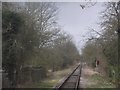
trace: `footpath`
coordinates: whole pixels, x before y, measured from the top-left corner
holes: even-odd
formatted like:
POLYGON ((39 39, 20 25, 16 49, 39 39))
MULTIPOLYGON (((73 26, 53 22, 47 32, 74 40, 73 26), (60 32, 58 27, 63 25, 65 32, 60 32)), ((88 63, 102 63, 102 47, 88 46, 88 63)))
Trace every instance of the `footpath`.
POLYGON ((102 75, 98 72, 96 71, 98 70, 95 70, 92 68, 85 65, 83 65, 81 77, 80 86, 82 88, 115 88, 115 85, 112 84, 109 80, 109 79, 102 75))

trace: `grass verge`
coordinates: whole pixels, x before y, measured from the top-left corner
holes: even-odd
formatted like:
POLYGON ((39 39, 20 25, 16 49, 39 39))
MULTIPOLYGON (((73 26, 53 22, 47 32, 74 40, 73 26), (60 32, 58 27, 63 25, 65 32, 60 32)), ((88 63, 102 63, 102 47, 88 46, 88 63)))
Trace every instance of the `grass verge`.
POLYGON ((46 89, 50 90, 54 87, 55 87, 57 83, 70 73, 71 73, 71 72, 75 66, 70 66, 72 67, 62 70, 49 73, 49 76, 41 82, 39 83, 34 83, 30 86, 33 88, 35 87, 36 88, 42 88, 46 90, 46 89))
POLYGON ((93 82, 89 84, 87 88, 116 88, 114 84, 112 84, 109 80, 109 78, 107 78, 98 74, 96 74, 92 75, 89 79, 89 82, 93 82))

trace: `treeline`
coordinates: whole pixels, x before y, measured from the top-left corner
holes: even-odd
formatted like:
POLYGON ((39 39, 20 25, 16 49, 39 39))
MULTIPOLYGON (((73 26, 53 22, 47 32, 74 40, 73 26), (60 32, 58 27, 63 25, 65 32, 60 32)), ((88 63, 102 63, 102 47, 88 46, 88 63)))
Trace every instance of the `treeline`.
POLYGON ((101 12, 101 18, 100 16, 101 23, 100 21, 101 32, 97 32, 97 30, 92 29, 91 31, 97 34, 98 37, 93 36, 90 38, 89 39, 82 51, 82 55, 87 62, 91 65, 93 65, 95 61, 95 57, 96 58, 100 61, 100 65, 101 73, 104 72, 104 74, 105 74, 110 77, 112 82, 115 83, 119 88, 120 86, 120 73, 119 56, 119 48, 118 43, 120 42, 119 40, 120 32, 119 34, 120 28, 120 1, 118 2, 111 2, 107 3, 107 2, 104 4, 105 8, 105 10, 101 12))
POLYGON ((72 64, 79 59, 80 56, 78 51, 70 35, 61 30, 60 26, 58 25, 57 20, 58 9, 55 4, 56 3, 47 3, 43 2, 39 3, 28 2, 24 3, 2 3, 2 67, 5 72, 6 72, 11 85, 11 87, 16 87, 19 83, 19 78, 21 78, 19 74, 19 73, 23 67, 28 67, 26 66, 33 67, 41 67, 45 69, 44 74, 47 73, 46 71, 50 69, 53 71, 63 69, 72 64))

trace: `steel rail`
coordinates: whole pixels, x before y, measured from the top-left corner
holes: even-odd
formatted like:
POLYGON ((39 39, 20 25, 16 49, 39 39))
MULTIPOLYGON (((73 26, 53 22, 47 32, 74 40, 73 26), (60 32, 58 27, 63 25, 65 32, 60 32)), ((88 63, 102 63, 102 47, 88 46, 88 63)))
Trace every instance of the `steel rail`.
POLYGON ((82 63, 80 66, 79 73, 77 81, 75 88, 75 90, 79 90, 80 86, 80 80, 82 69, 82 63))
POLYGON ((80 82, 81 72, 82 65, 80 63, 73 71, 73 72, 68 75, 68 76, 61 85, 60 85, 54 90, 61 90, 63 85, 67 82, 77 69, 80 67, 79 71, 80 69, 79 74, 80 75, 77 75, 78 78, 76 82, 75 89, 77 89, 78 90, 80 82))

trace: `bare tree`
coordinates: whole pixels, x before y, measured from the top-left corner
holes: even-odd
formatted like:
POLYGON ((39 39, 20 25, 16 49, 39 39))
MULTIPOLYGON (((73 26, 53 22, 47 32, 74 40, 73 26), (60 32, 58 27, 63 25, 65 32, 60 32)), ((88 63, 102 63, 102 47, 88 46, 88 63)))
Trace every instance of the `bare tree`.
MULTIPOLYGON (((26 8, 28 15, 29 13, 32 18, 34 22, 32 23, 36 25, 35 26, 34 29, 37 30, 38 30, 38 34, 40 38, 39 39, 39 48, 45 46, 43 45, 47 45, 47 43, 50 43, 55 35, 58 33, 59 33, 59 28, 56 21, 57 19, 56 14, 57 16, 58 11, 57 10, 57 6, 56 8, 55 3, 44 3, 46 2, 34 3, 33 2, 31 3, 28 2, 24 5, 26 5, 26 8)), ((29 24, 29 21, 28 22, 29 24)))

